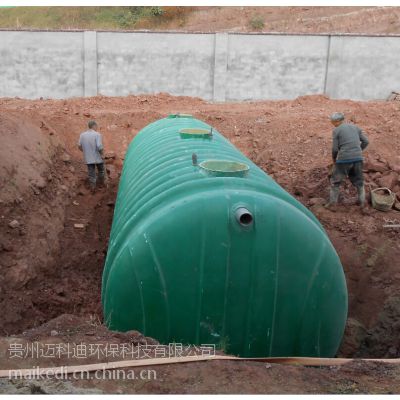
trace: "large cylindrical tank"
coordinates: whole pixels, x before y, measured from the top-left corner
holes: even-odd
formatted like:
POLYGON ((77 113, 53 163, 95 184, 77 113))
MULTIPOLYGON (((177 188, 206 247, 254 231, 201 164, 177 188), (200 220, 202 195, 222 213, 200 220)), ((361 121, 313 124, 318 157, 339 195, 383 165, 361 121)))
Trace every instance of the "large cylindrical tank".
POLYGON ((102 298, 105 322, 110 329, 123 331, 135 329, 164 343, 214 344, 228 353, 243 356, 307 356, 330 357, 335 355, 342 339, 347 313, 347 292, 344 274, 339 258, 326 233, 314 215, 239 151, 217 131, 205 123, 186 115, 172 115, 149 125, 139 132, 128 148, 120 181, 106 262, 103 274, 102 298))

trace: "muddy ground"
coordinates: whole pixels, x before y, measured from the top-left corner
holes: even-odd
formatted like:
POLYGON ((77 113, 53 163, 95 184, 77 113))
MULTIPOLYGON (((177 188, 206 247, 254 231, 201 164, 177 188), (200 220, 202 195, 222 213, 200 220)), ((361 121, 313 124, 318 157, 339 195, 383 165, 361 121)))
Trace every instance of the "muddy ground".
MULTIPOLYGON (((119 177, 126 148, 136 133, 150 122, 175 112, 190 113, 215 127, 318 217, 327 231, 342 261, 349 290, 349 320, 339 355, 346 357, 400 357, 400 311, 399 230, 384 228, 385 224, 400 223, 400 212, 394 210, 384 213, 369 207, 363 213, 356 204, 356 192, 348 185, 343 188, 340 208, 335 212, 324 209, 323 205, 328 194, 328 176, 330 160, 331 128, 328 117, 333 111, 341 111, 366 131, 371 143, 366 153, 365 174, 368 189, 383 186, 390 187, 400 199, 400 101, 360 102, 331 100, 323 96, 305 96, 294 100, 224 104, 212 104, 198 99, 160 94, 156 96, 131 96, 123 98, 96 97, 65 100, 40 100, 0 99, 0 264, 2 272, 0 276, 0 334, 1 368, 9 368, 11 361, 7 349, 12 340, 57 340, 66 342, 128 340, 133 338, 109 332, 102 325, 100 298, 101 279, 119 177), (89 119, 96 119, 103 135, 107 158, 108 186, 90 195, 86 182, 86 168, 76 144, 89 119), (74 224, 84 224, 84 229, 76 228, 74 224)), ((158 380, 142 382, 84 380, 77 382, 0 382, 0 392, 61 392, 84 391, 164 393, 400 393, 399 367, 359 362, 336 368, 314 368, 225 361, 210 361, 201 363, 156 367, 158 380)), ((27 358, 20 366, 35 366, 27 358)))

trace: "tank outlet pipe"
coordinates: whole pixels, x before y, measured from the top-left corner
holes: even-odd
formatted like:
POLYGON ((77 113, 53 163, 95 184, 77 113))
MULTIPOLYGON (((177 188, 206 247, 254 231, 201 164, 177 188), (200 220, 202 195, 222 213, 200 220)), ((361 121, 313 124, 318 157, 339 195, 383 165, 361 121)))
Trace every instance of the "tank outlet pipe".
POLYGON ((235 215, 236 219, 240 225, 245 226, 250 226, 253 222, 253 215, 247 208, 241 207, 236 210, 235 215))

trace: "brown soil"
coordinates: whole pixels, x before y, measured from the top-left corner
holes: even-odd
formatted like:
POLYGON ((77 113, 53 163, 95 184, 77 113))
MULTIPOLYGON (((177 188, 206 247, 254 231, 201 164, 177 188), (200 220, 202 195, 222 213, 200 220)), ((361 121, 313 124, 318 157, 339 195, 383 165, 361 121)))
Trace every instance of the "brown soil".
MULTIPOLYGON (((159 27, 152 25, 150 29, 166 29, 205 32, 225 31, 238 32, 276 32, 299 33, 350 33, 373 34, 400 34, 400 7, 278 7, 274 7, 194 7, 192 12, 184 15, 180 18, 178 16, 169 22, 159 27), (262 28, 259 23, 264 24, 262 28)), ((148 24, 144 20, 142 27, 149 28, 148 24)))
POLYGON ((137 30, 203 32, 245 32, 318 33, 394 34, 400 34, 400 7, 373 7, 369 6, 353 7, 335 7, 329 6, 301 7, 255 6, 251 7, 209 6, 204 7, 184 6, 163 6, 163 14, 159 16, 150 15, 141 17, 136 23, 130 15, 127 7, 110 10, 111 7, 79 7, 38 7, 34 14, 28 7, 23 7, 18 10, 12 10, 10 15, 6 11, 1 20, 3 28, 16 29, 91 29, 137 30))
MULTIPOLYGON (((187 394, 230 393, 275 394, 279 393, 292 394, 306 393, 315 394, 321 393, 326 394, 387 394, 400 392, 399 366, 372 362, 356 361, 343 366, 319 367, 306 367, 244 361, 226 361, 217 360, 193 363, 119 369, 120 377, 134 369, 136 376, 144 372, 144 379, 100 379, 92 373, 89 377, 64 379, 26 379, 0 380, 0 393, 16 394, 45 393, 69 393, 80 394, 103 393, 150 393, 167 394, 180 393, 187 394)), ((65 314, 37 328, 30 330, 21 335, 10 338, 0 338, 0 368, 34 368, 45 365, 51 367, 124 360, 130 357, 95 355, 82 359, 65 355, 46 359, 10 358, 12 344, 20 344, 22 348, 33 343, 41 349, 45 349, 47 345, 63 345, 70 344, 72 349, 74 344, 97 347, 104 350, 106 345, 111 346, 131 345, 136 346, 156 346, 157 342, 134 331, 123 333, 111 332, 92 318, 84 318, 65 314)))
MULTIPOLYGON (((150 122, 174 112, 190 113, 215 127, 299 200, 313 211, 325 227, 343 263, 349 290, 349 320, 340 355, 370 357, 400 357, 399 292, 400 287, 398 230, 383 228, 384 223, 400 223, 400 213, 394 210, 384 213, 369 207, 363 213, 355 203, 355 190, 348 185, 343 189, 341 204, 335 212, 326 210, 322 205, 328 194, 328 174, 330 161, 331 127, 327 116, 334 111, 342 111, 367 132, 371 143, 366 155, 365 176, 370 187, 389 186, 400 196, 400 117, 400 102, 360 102, 331 100, 323 96, 309 96, 287 101, 211 104, 199 99, 161 94, 155 96, 131 96, 123 98, 96 97, 65 100, 42 100, 0 99, 0 136, 2 140, 0 151, 0 302, 2 313, 0 328, 3 346, 11 340, 8 336, 21 334, 27 340, 41 340, 56 329, 59 340, 74 342, 84 341, 88 328, 101 341, 109 341, 119 335, 108 331, 98 322, 102 319, 100 301, 101 276, 120 170, 127 146, 136 133, 150 122), (108 186, 91 195, 86 187, 86 170, 75 142, 90 118, 97 119, 108 154, 108 186), (84 223, 84 229, 74 228, 75 223, 84 223), (11 228, 9 222, 18 220, 18 226, 11 228)), ((398 367, 358 363, 339 368, 315 368, 295 367, 216 361, 187 365, 156 367, 162 379, 138 387, 138 382, 103 382, 83 381, 75 385, 115 392, 212 393, 314 393, 399 392, 398 367)), ((2 357, 2 368, 6 368, 9 361, 2 357)))

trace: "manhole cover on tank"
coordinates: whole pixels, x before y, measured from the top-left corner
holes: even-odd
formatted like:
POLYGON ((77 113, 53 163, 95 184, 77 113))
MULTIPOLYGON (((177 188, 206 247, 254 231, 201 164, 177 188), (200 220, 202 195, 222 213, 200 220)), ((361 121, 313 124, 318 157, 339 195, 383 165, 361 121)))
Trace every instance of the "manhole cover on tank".
POLYGON ((225 160, 207 160, 200 163, 199 165, 208 175, 215 176, 229 176, 242 177, 246 176, 249 170, 249 166, 246 164, 238 162, 225 160))
POLYGON ((212 133, 210 129, 192 128, 184 128, 179 131, 182 138, 207 138, 205 139, 211 138, 212 134, 212 133))

